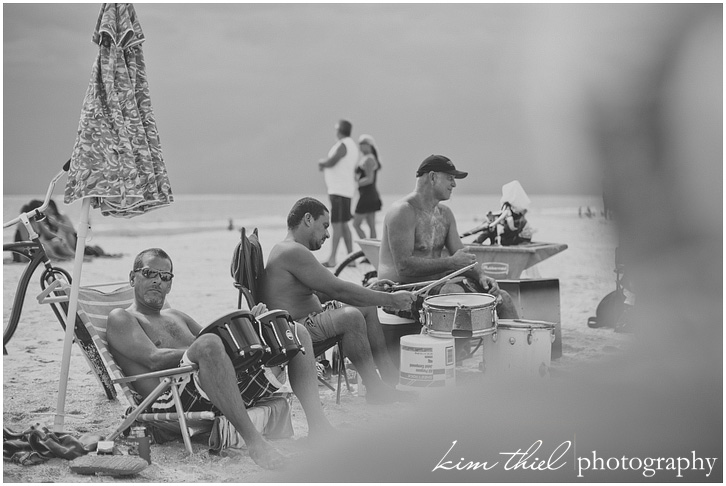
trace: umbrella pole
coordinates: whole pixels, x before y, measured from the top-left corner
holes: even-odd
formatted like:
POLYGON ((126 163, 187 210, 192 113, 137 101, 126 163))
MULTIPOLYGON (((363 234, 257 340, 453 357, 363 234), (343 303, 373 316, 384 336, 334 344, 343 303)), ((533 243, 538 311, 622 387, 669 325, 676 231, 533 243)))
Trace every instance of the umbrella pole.
POLYGON ((57 407, 54 423, 54 431, 59 432, 64 431, 64 414, 67 385, 69 376, 70 360, 74 335, 75 319, 77 308, 81 274, 84 257, 86 239, 89 228, 89 217, 91 197, 82 198, 82 207, 77 235, 77 240, 69 301, 68 312, 66 316, 66 325, 57 407))

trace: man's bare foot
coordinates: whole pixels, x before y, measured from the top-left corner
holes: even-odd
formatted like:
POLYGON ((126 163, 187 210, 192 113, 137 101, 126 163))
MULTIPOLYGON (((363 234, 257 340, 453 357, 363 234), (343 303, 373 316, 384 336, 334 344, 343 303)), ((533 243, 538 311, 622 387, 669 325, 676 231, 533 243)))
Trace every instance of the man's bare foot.
POLYGON ((327 268, 334 268, 336 267, 336 263, 335 262, 325 261, 327 262, 323 262, 322 265, 327 268))
POLYGON ((248 445, 249 455, 256 464, 265 469, 272 470, 284 467, 287 463, 287 458, 278 451, 267 442, 263 440, 253 446, 248 445))

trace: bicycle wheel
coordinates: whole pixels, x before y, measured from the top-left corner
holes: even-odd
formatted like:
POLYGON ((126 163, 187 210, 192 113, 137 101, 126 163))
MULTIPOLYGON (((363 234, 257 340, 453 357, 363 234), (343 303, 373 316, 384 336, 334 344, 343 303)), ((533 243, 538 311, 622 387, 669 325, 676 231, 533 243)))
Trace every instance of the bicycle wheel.
MULTIPOLYGON (((3 269, 5 274, 5 278, 13 282, 18 281, 17 286, 11 285, 3 285, 3 354, 7 354, 5 347, 14 334, 17 329, 25 302, 29 283, 32 277, 35 273, 40 262, 37 258, 32 258, 26 266, 9 265, 3 269)), ((27 255, 10 250, 14 254, 20 254, 27 259, 27 255)), ((28 295, 27 300, 32 299, 28 295)))
POLYGON ((335 270, 334 275, 344 280, 363 285, 367 285, 370 280, 377 277, 377 270, 366 257, 363 251, 357 251, 348 255, 335 270))
MULTIPOLYGON (((45 290, 49 284, 58 279, 65 280, 69 285, 71 282, 71 275, 65 269, 58 267, 52 267, 45 270, 42 275, 40 281, 41 289, 45 290)), ((51 307, 54 313, 61 324, 61 326, 65 331, 64 318, 65 314, 60 312, 55 304, 51 304, 51 307)), ((57 295, 57 291, 53 293, 57 295)))

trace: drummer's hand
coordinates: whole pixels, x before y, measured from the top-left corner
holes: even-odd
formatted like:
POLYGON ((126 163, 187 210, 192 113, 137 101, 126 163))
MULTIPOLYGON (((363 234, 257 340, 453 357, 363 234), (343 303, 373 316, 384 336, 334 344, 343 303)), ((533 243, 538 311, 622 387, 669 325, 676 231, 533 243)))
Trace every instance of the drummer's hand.
POLYGON ((375 291, 390 292, 395 284, 393 281, 386 279, 377 279, 368 283, 367 288, 375 291))
POLYGON ((462 268, 476 262, 476 256, 472 253, 468 252, 464 247, 453 254, 452 257, 453 261, 458 268, 462 268))
POLYGON ((495 279, 485 275, 482 275, 479 281, 482 288, 488 293, 492 295, 498 296, 500 291, 498 284, 495 279))
POLYGON ((401 310, 410 310, 413 302, 416 300, 416 296, 413 292, 406 291, 400 290, 402 291, 397 291, 390 294, 391 300, 389 307, 401 310))
POLYGON ((262 314, 268 311, 268 309, 264 303, 259 303, 252 307, 253 308, 249 311, 253 314, 253 316, 257 317, 262 314))

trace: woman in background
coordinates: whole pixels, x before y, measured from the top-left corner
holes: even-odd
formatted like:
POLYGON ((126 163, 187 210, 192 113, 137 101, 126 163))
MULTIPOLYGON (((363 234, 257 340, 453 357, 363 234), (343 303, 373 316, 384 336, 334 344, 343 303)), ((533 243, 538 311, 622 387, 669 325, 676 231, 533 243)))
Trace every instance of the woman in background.
MULTIPOLYGON (((73 258, 74 254, 74 250, 63 237, 59 233, 59 228, 52 222, 48 218, 46 212, 46 218, 40 221, 31 220, 31 225, 38 236, 45 249, 46 253, 51 260, 68 260, 73 258)), ((28 241, 29 237, 28 232, 22 223, 18 223, 15 235, 15 241, 28 241)), ((20 212, 29 212, 42 206, 43 201, 39 200, 32 200, 22 208, 20 212)), ((14 261, 23 261, 22 257, 14 255, 14 261)))
POLYGON ((355 169, 355 176, 358 186, 359 196, 354 215, 353 226, 359 238, 367 238, 361 226, 364 219, 369 227, 370 236, 369 237, 373 239, 377 238, 376 231, 375 213, 381 209, 382 203, 376 185, 377 173, 381 168, 374 138, 365 134, 360 136, 358 141, 360 149, 362 155, 355 169))
MULTIPOLYGON (((77 242, 77 235, 73 223, 70 218, 59 211, 55 201, 51 199, 46 212, 46 222, 50 229, 59 235, 66 243, 74 254, 77 242)), ((108 254, 99 246, 86 243, 84 246, 84 255, 95 257, 117 257, 121 255, 108 254)))

